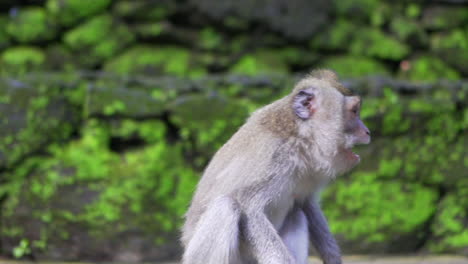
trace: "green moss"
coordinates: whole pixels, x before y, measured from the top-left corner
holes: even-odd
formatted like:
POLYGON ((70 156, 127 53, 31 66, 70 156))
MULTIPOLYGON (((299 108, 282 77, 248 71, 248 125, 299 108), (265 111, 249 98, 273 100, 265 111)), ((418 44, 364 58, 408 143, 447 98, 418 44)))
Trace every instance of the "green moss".
POLYGON ((338 13, 338 14, 352 16, 357 16, 363 18, 370 17, 373 12, 378 9, 378 8, 382 1, 374 0, 357 0, 359 1, 351 0, 343 0, 345 1, 333 0, 334 8, 338 13))
MULTIPOLYGON (((432 227, 436 239, 432 240, 429 247, 436 252, 446 252, 448 247, 452 252, 453 250, 466 248, 468 244, 468 227, 466 222, 462 220, 467 218, 466 208, 468 205, 465 198, 468 193, 460 188, 460 193, 451 194, 444 198, 441 204, 441 209, 439 214, 437 215, 435 223, 432 227)), ((464 187, 466 190, 466 181, 464 187)))
POLYGON ((30 64, 35 65, 39 65, 43 63, 45 58, 43 53, 40 49, 33 47, 25 46, 21 46, 23 47, 18 47, 12 48, 5 50, 2 54, 2 62, 12 65, 25 65, 30 64))
POLYGON ((437 193, 430 189, 417 184, 410 184, 396 180, 389 182, 385 182, 379 181, 379 174, 362 172, 354 174, 352 182, 338 181, 327 192, 324 201, 330 201, 330 208, 325 203, 326 214, 330 220, 332 232, 346 234, 346 239, 363 239, 367 242, 377 242, 391 239, 394 233, 405 233, 413 230, 424 223, 434 213, 435 209, 433 205, 437 197, 437 193))
POLYGON ((156 120, 152 121, 138 122, 131 119, 125 119, 118 123, 113 125, 110 129, 110 134, 115 137, 126 139, 136 137, 143 139, 145 142, 150 144, 160 142, 158 141, 164 140, 167 132, 165 125, 161 122, 156 120))
POLYGON ((71 126, 76 120, 74 117, 64 116, 72 112, 64 105, 65 100, 59 96, 57 87, 50 86, 47 91, 47 95, 41 94, 36 91, 29 88, 16 89, 8 91, 10 95, 11 101, 7 105, 3 105, 3 113, 5 116, 5 122, 0 123, 1 136, 0 145, 0 153, 9 153, 6 156, 0 155, 0 167, 5 168, 9 168, 30 155, 45 147, 52 142, 56 140, 62 140, 70 135, 72 131, 71 126), (50 112, 53 105, 56 112, 50 112))
POLYGON ((3 71, 10 72, 25 72, 34 69, 38 69, 45 61, 45 55, 42 50, 38 48, 30 46, 17 46, 10 48, 6 49, 1 55, 1 62, 0 67, 3 71))
POLYGON ((400 60, 404 58, 409 52, 409 47, 406 45, 376 29, 369 28, 367 29, 362 29, 356 33, 356 36, 350 45, 350 52, 355 55, 365 55, 383 59, 396 60, 400 60))
POLYGON ((468 50, 468 29, 462 30, 464 29, 456 29, 448 33, 442 34, 434 34, 431 39, 431 46, 434 50, 449 49, 457 49, 468 50))
POLYGON ((242 57, 231 67, 230 71, 234 73, 241 74, 249 75, 268 74, 284 74, 288 72, 288 66, 286 62, 286 59, 282 53, 278 50, 269 49, 271 50, 260 50, 248 55, 242 57))
POLYGON ((113 3, 112 8, 112 13, 120 17, 130 18, 137 21, 150 21, 157 22, 161 21, 166 18, 173 13, 175 5, 170 2, 154 2, 138 1, 126 0, 122 0, 117 2, 113 3))
MULTIPOLYGON (((341 18, 334 23, 329 30, 319 35, 311 41, 312 48, 321 48, 327 50, 341 50, 348 51, 355 56, 360 56, 364 55, 370 57, 375 57, 380 59, 399 60, 405 57, 409 52, 409 47, 405 44, 375 28, 364 28, 353 24, 353 21, 341 18)), ((418 31, 416 23, 412 28, 406 24, 405 28, 401 22, 392 20, 392 26, 399 35, 404 38, 417 34, 422 34, 422 31, 418 31)))
POLYGON ((46 13, 44 9, 39 7, 31 7, 29 8, 19 9, 17 15, 11 18, 6 25, 6 31, 10 34, 12 38, 21 43, 25 43, 36 42, 50 39, 54 37, 56 32, 55 31, 54 26, 48 18, 46 13))
POLYGON ((65 26, 69 26, 77 22, 81 19, 91 16, 104 10, 111 2, 111 0, 48 0, 46 4, 47 10, 57 19, 59 23, 65 26))
POLYGON ((411 80, 418 81, 427 81, 425 82, 434 81, 440 79, 444 79, 455 80, 460 78, 459 74, 454 70, 447 65, 441 60, 437 58, 426 56, 422 56, 410 61, 410 69, 404 72, 400 72, 400 77, 407 78, 411 80))
POLYGON ((67 32, 64 36, 64 41, 72 50, 84 52, 86 55, 81 58, 84 65, 91 65, 110 58, 134 40, 134 36, 125 25, 115 22, 110 15, 101 15, 93 18, 81 25, 67 32))
MULTIPOLYGON (((8 217, 15 216, 18 203, 19 192, 27 194, 21 197, 31 202, 30 214, 29 218, 40 219, 43 224, 41 230, 57 239, 67 239, 68 235, 64 233, 67 222, 86 226, 88 233, 94 237, 137 229, 147 232, 160 234, 159 239, 163 238, 163 234, 174 232, 180 224, 198 178, 196 173, 184 163, 181 144, 169 145, 165 139, 166 135, 164 124, 157 122, 144 122, 137 125, 133 122, 127 123, 119 130, 120 136, 146 135, 149 145, 137 150, 129 151, 121 155, 109 150, 110 131, 108 125, 91 119, 83 129, 81 138, 66 145, 55 145, 49 148, 49 157, 38 160, 31 160, 23 165, 23 174, 19 168, 14 172, 17 188, 8 188, 11 199, 6 202, 4 214, 8 217), (65 199, 66 204, 73 204, 75 199, 84 193, 92 196, 77 207, 64 209, 54 207, 51 201, 65 199), (21 181, 19 175, 25 175, 32 172, 34 176, 30 181, 21 181), (61 194, 65 189, 67 194, 64 198, 61 194)), ((15 222, 7 221, 8 225, 13 225, 6 230, 14 230, 15 222)), ((17 236, 9 231, 8 236, 17 236)))
POLYGON ((424 10, 422 18, 422 23, 427 29, 436 30, 441 30, 465 25, 468 21, 468 9, 464 8, 445 6, 432 6, 424 10))
POLYGON ((122 74, 159 72, 172 75, 183 76, 196 76, 204 73, 203 69, 196 68, 191 66, 192 58, 190 53, 188 50, 174 46, 135 46, 116 58, 112 60, 105 65, 105 70, 122 74))
MULTIPOLYGON (((250 102, 241 102, 231 101, 225 98, 218 96, 195 95, 191 96, 185 96, 180 98, 180 103, 172 107, 171 121, 175 124, 181 127, 181 134, 184 139, 195 138, 195 142, 193 147, 206 154, 211 154, 225 142, 245 120, 248 114, 246 105, 250 102), (208 108, 204 106, 209 105, 211 106, 208 108)), ((206 156, 197 161, 199 165, 206 161, 206 156)))
POLYGON ((468 63, 468 28, 463 29, 457 29, 449 32, 437 34, 433 34, 431 38, 431 49, 437 54, 448 64, 459 70, 460 72, 467 73, 468 63))
POLYGON ((211 50, 216 48, 219 47, 223 39, 221 35, 212 28, 207 28, 203 29, 200 33, 200 40, 199 45, 204 49, 211 50))
POLYGON ((100 86, 87 94, 86 110, 89 115, 124 116, 136 118, 161 114, 165 110, 167 103, 167 98, 163 98, 155 99, 147 92, 136 89, 119 89, 115 83, 103 82, 100 86))
POLYGON ((337 57, 332 57, 327 59, 320 64, 322 67, 329 68, 337 72, 342 78, 351 77, 359 77, 372 74, 376 74, 387 75, 388 72, 384 65, 372 59, 363 57, 353 56, 341 56, 337 57))
POLYGON ((418 17, 421 13, 421 7, 416 3, 409 3, 407 7, 406 5, 405 12, 406 16, 413 19, 418 17))
POLYGON ((350 39, 352 39, 358 29, 358 27, 352 23, 352 21, 341 18, 335 21, 329 30, 317 35, 310 43, 312 48, 318 48, 334 50, 348 50, 349 48, 350 39))
POLYGON ((428 42, 428 37, 425 31, 421 27, 420 25, 412 20, 401 17, 397 17, 392 19, 390 23, 390 28, 392 32, 397 36, 399 40, 411 42, 413 46, 414 45, 425 46, 428 42))
POLYGON ((385 115, 383 118, 382 123, 383 123, 382 132, 389 135, 397 133, 403 133, 407 131, 410 127, 410 120, 404 118, 405 109, 397 93, 392 90, 386 87, 383 92, 384 96, 381 101, 382 105, 381 107, 385 109, 384 111, 385 115))
POLYGON ((141 36, 146 38, 151 37, 156 37, 160 35, 164 30, 164 26, 162 23, 158 22, 152 22, 148 23, 144 23, 136 25, 134 28, 137 34, 141 36))

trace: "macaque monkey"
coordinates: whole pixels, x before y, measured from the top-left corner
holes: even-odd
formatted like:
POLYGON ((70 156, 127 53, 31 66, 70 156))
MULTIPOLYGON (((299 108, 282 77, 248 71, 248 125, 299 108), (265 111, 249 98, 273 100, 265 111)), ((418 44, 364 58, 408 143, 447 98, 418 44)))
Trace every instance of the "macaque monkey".
POLYGON ((186 217, 182 232, 182 242, 185 249, 183 257, 183 264, 222 264, 245 263, 280 264, 307 263, 309 242, 314 246, 325 264, 342 264, 339 247, 332 235, 318 203, 318 193, 324 186, 338 175, 348 171, 360 162, 360 157, 351 150, 354 145, 370 143, 370 132, 360 119, 361 100, 340 84, 335 73, 327 70, 317 70, 298 82, 289 95, 255 111, 247 121, 215 155, 207 167, 199 183, 186 217))

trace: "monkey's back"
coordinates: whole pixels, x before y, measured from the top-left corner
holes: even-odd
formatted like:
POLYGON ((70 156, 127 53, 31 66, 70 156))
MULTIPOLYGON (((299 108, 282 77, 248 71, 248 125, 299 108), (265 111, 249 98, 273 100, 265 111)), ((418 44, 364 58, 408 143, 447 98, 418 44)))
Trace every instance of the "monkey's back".
POLYGON ((183 233, 182 242, 186 245, 192 236, 192 232, 201 216, 210 202, 221 195, 229 194, 241 188, 249 186, 267 176, 267 172, 270 165, 271 158, 282 139, 260 124, 264 111, 279 101, 255 111, 245 124, 219 149, 211 160, 197 186, 197 189, 193 198, 189 209, 186 215, 186 221, 183 228, 183 233), (253 158, 251 157, 261 156, 261 158, 253 158))

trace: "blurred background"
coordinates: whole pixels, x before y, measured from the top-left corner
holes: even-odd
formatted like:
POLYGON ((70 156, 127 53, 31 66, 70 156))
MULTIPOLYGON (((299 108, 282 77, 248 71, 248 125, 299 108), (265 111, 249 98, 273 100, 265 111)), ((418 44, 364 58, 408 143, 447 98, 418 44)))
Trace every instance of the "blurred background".
POLYGON ((0 257, 34 260, 149 261, 176 259, 180 256, 179 228, 197 182, 209 159, 255 109, 289 92, 296 80, 316 67, 334 69, 348 86, 364 97, 362 115, 373 136, 372 144, 358 149, 363 161, 353 172, 337 179, 323 195, 323 208, 345 254, 468 254, 468 53, 468 0, 448 0, 387 1, 379 0, 140 0, 0 0, 0 257))

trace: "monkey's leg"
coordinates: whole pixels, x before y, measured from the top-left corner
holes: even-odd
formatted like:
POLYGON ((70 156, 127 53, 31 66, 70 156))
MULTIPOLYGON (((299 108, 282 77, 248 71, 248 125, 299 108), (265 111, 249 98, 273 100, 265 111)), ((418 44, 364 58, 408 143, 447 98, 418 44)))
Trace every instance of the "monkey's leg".
POLYGON ((239 263, 239 227, 240 210, 236 201, 229 197, 219 197, 210 204, 198 222, 195 232, 187 246, 183 256, 182 264, 228 264, 239 263))
POLYGON ((294 258, 274 227, 265 214, 262 211, 246 212, 241 221, 242 232, 253 256, 256 258, 259 264, 294 264, 296 263, 294 258))
POLYGON ((285 220, 281 228, 279 233, 281 237, 291 253, 295 257, 297 264, 305 264, 309 262, 307 260, 308 256, 309 237, 308 233, 307 220, 305 215, 302 209, 295 207, 288 215, 285 220))
POLYGON ((338 245, 330 231, 325 217, 322 212, 317 202, 313 201, 309 201, 303 208, 305 214, 307 219, 309 231, 310 239, 315 248, 318 252, 325 264, 342 264, 340 250, 338 245))

